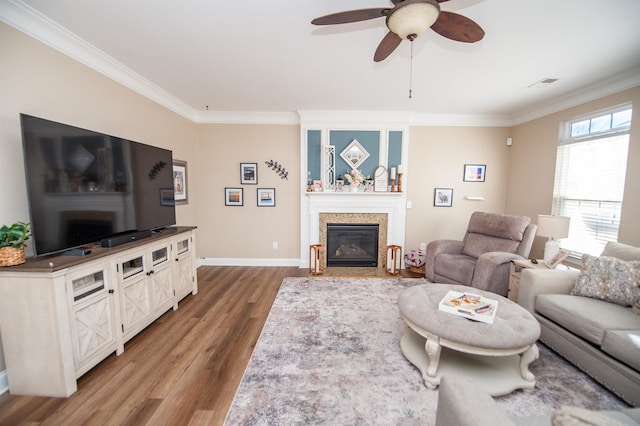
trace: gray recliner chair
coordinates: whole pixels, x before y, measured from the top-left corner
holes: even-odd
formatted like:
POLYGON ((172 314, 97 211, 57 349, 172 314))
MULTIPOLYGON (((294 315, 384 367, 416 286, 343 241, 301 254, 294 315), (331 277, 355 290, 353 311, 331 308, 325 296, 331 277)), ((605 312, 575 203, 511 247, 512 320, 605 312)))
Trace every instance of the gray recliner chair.
POLYGON ((537 227, 529 217, 483 212, 474 212, 471 216, 467 230, 462 241, 448 240, 437 240, 428 244, 426 252, 425 275, 428 280, 439 283, 461 284, 507 296, 510 267, 510 261, 517 259, 528 258, 537 227))

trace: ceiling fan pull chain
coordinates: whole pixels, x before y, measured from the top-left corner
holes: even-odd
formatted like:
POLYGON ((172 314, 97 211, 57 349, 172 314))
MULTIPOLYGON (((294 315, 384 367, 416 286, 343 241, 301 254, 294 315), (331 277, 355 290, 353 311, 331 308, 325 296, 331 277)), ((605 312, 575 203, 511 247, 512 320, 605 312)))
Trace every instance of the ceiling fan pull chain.
POLYGON ((411 38, 410 41, 410 67, 409 86, 409 99, 413 98, 412 97, 412 72, 413 52, 413 38, 411 38))

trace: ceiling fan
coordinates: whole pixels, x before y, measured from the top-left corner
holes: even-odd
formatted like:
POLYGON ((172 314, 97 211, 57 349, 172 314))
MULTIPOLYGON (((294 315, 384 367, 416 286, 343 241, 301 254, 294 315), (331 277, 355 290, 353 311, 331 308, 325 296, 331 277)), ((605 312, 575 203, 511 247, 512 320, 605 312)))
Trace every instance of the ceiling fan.
POLYGON ((439 34, 452 40, 469 43, 477 42, 484 37, 484 32, 481 27, 472 20, 461 15, 451 12, 441 11, 439 3, 449 1, 447 0, 391 0, 395 7, 390 8, 374 8, 345 11, 327 15, 313 19, 311 23, 315 25, 328 25, 349 23, 363 21, 382 17, 386 17, 386 24, 389 30, 378 46, 374 55, 374 61, 378 62, 387 58, 397 47, 404 38, 411 41, 430 28, 439 34))

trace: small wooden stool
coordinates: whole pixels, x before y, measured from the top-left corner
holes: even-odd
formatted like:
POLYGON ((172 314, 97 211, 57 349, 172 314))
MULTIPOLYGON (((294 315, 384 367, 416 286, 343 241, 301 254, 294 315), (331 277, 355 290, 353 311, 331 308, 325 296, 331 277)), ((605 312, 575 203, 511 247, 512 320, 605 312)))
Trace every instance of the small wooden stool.
POLYGON ((324 264, 325 250, 325 246, 322 244, 310 244, 309 265, 309 273, 312 275, 319 275, 325 272, 324 264))
POLYGON ((387 245, 387 259, 386 269, 388 274, 393 275, 399 275, 401 267, 402 258, 402 246, 396 245, 387 245))

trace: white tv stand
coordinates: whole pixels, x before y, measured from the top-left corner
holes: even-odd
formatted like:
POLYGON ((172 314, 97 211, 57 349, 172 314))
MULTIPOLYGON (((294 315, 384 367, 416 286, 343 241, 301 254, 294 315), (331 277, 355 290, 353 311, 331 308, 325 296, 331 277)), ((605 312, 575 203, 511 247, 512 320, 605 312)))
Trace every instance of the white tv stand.
POLYGON ((180 300, 190 293, 195 295, 197 291, 194 227, 176 227, 154 234, 148 238, 111 248, 96 247, 86 256, 65 256, 31 259, 24 264, 0 269, 0 325, 10 392, 14 394, 62 397, 68 397, 77 390, 76 379, 114 352, 119 356, 124 350, 124 344, 169 309, 176 310, 180 300))

